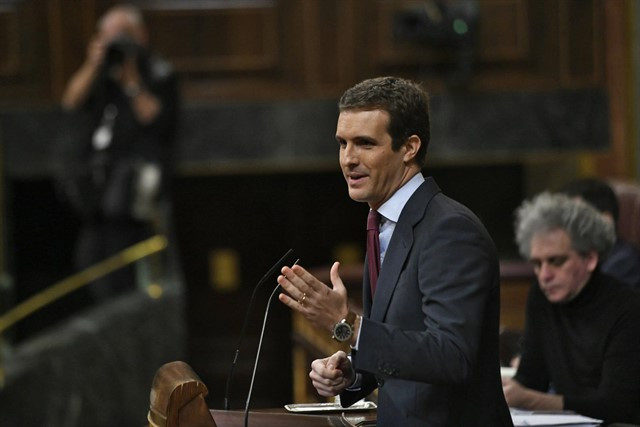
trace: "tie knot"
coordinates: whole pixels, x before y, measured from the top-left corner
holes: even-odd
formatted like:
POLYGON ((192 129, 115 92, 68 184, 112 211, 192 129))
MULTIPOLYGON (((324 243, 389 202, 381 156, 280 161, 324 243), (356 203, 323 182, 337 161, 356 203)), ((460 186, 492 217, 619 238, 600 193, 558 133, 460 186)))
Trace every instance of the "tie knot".
POLYGON ((379 230, 380 215, 377 211, 373 210, 370 210, 368 215, 367 222, 367 230, 379 230))

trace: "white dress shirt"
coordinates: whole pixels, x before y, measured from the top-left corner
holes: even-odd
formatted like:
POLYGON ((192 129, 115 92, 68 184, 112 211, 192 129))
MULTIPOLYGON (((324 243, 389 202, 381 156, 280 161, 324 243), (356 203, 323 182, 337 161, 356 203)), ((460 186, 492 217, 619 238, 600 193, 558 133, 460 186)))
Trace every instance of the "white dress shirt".
MULTIPOLYGON (((423 174, 419 172, 401 187, 385 202, 381 205, 377 212, 381 215, 380 222, 379 241, 380 239, 380 265, 382 269, 385 253, 390 241, 401 213, 404 207, 410 198, 417 189, 424 181, 423 174)), ((361 328, 363 327, 361 322, 355 344, 352 348, 356 350, 358 349, 361 328)))

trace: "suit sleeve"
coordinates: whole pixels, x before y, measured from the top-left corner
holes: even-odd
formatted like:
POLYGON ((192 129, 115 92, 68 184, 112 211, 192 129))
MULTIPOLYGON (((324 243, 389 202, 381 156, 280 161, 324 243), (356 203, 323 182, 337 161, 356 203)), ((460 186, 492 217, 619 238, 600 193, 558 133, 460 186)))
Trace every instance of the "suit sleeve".
POLYGON ((428 383, 461 384, 470 380, 486 326, 488 301, 498 285, 498 268, 497 257, 493 243, 475 217, 465 211, 444 212, 436 210, 416 227, 414 244, 400 276, 383 323, 363 318, 356 369, 376 375, 378 379, 395 378, 428 383))
MULTIPOLYGON (((352 405, 358 401, 368 396, 376 389, 378 385, 376 380, 374 376, 370 374, 366 373, 362 373, 360 388, 356 390, 351 389, 347 389, 343 391, 340 395, 340 401, 342 406, 346 408, 352 405)), ((352 354, 352 360, 356 357, 355 350, 352 354)))

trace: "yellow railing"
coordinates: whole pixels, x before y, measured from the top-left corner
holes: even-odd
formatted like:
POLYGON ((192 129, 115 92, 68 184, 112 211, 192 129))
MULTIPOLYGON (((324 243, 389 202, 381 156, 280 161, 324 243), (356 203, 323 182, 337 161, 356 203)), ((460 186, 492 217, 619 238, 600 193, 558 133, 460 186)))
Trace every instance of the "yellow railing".
MULTIPOLYGON (((37 311, 70 293, 114 271, 124 267, 141 259, 165 249, 168 243, 166 237, 161 235, 157 235, 131 246, 112 256, 56 283, 15 306, 0 316, 0 389, 4 384, 4 372, 2 360, 2 334, 13 325, 37 311)), ((162 290, 155 284, 151 284, 147 290, 152 297, 158 297, 162 290)))

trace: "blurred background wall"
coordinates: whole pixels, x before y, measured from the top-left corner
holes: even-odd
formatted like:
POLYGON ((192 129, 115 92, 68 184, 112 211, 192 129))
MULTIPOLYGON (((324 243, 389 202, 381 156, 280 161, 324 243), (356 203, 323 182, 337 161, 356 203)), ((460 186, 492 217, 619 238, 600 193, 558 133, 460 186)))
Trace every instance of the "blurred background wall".
MULTIPOLYGON (((363 223, 366 207, 349 201, 337 162, 337 145, 334 140, 337 98, 345 89, 365 78, 392 74, 421 81, 432 95, 432 137, 425 173, 436 178, 444 192, 470 206, 487 225, 504 260, 517 258, 511 231, 513 210, 523 198, 581 176, 591 175, 637 181, 640 166, 638 151, 639 30, 640 7, 634 0, 452 0, 438 3, 424 0, 158 0, 132 2, 142 9, 154 48, 176 67, 183 99, 173 193, 173 247, 178 257, 184 306, 178 305, 185 327, 169 337, 177 343, 173 353, 189 362, 210 388, 210 407, 221 407, 225 381, 251 290, 267 269, 290 247, 307 267, 321 267, 338 258, 348 265, 363 261, 363 223)), ((2 268, 5 279, 2 310, 72 273, 69 254, 77 233, 77 219, 58 198, 53 177, 56 145, 65 138, 59 101, 67 79, 82 62, 97 19, 114 2, 105 0, 0 0, 0 143, 2 159, 2 268)), ((274 304, 253 399, 255 406, 278 406, 292 401, 291 318, 287 308, 274 304)), ((266 294, 256 310, 236 372, 232 400, 238 409, 245 395, 266 294)), ((17 325, 9 340, 14 348, 53 328, 52 315, 41 313, 17 325)), ((152 339, 168 339, 159 328, 152 339)), ((147 408, 139 408, 142 421, 147 408)))

